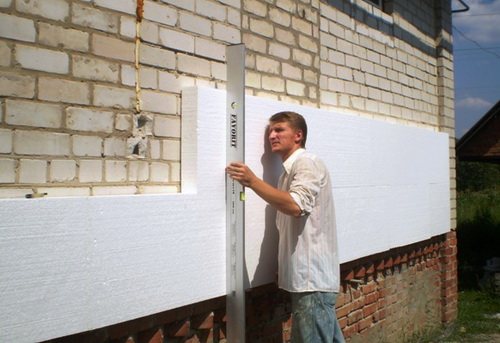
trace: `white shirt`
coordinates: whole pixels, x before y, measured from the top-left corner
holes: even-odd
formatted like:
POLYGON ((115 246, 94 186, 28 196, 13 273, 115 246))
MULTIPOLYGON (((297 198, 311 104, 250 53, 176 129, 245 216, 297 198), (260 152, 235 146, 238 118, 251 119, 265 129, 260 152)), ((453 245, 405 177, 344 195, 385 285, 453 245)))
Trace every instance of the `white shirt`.
POLYGON ((278 184, 279 189, 289 192, 304 214, 298 218, 277 212, 276 223, 279 231, 278 278, 279 287, 291 292, 307 292, 312 291, 335 292, 339 291, 340 278, 334 206, 330 177, 327 168, 320 159, 302 149, 298 149, 283 163, 284 171, 280 177, 278 184))

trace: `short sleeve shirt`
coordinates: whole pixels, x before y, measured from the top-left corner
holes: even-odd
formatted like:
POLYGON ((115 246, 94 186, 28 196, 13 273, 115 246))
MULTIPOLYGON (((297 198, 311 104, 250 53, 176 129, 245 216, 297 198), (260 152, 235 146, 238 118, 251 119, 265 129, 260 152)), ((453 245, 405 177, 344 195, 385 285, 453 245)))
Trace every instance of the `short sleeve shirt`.
POLYGON ((320 159, 302 149, 297 149, 283 164, 284 170, 278 182, 278 188, 289 193, 302 211, 302 215, 297 218, 278 211, 276 221, 279 234, 279 246, 278 261, 279 265, 278 278, 279 287, 291 292, 307 292, 312 291, 339 292, 340 275, 334 206, 330 176, 326 167, 320 159))

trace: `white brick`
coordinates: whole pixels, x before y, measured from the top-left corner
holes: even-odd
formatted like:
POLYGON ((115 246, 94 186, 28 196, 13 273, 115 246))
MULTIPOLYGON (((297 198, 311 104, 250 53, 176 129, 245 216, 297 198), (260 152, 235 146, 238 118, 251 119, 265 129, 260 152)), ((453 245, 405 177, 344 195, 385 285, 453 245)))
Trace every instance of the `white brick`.
POLYGON ((178 54, 178 67, 179 71, 180 71, 201 76, 210 77, 210 62, 205 59, 195 57, 183 54, 178 54))
POLYGON ((241 43, 241 35, 240 30, 236 29, 236 28, 218 23, 214 23, 214 31, 213 38, 226 42, 233 44, 236 44, 241 43))
POLYGON ((54 160, 50 162, 50 181, 55 182, 63 182, 72 181, 76 176, 76 162, 71 160, 54 160))
POLYGON ((90 101, 89 96, 89 85, 85 83, 76 81, 71 81, 63 79, 59 79, 43 77, 40 77, 38 83, 39 99, 57 102, 64 102, 76 104, 89 104, 90 101))
POLYGON ((180 141, 174 140, 164 140, 163 143, 163 151, 162 158, 166 160, 179 161, 180 159, 180 152, 181 150, 180 141))
POLYGON ((92 195, 96 196, 115 195, 132 195, 137 193, 137 188, 134 186, 97 186, 92 188, 92 195))
POLYGON ((211 61, 211 76, 216 79, 219 80, 227 81, 227 69, 226 64, 217 62, 211 61))
POLYGON ((15 54, 16 61, 24 68, 52 73, 67 74, 69 70, 69 59, 67 54, 62 52, 22 45, 16 45, 15 54))
POLYGON ((196 10, 195 9, 195 0, 160 0, 164 3, 167 3, 175 6, 181 8, 192 11, 196 10))
POLYGON ((70 138, 68 134, 45 132, 15 130, 14 135, 14 152, 17 154, 42 155, 69 155, 70 149, 70 138))
POLYGON ((144 67, 139 69, 139 73, 140 87, 142 88, 157 89, 158 87, 158 79, 157 70, 153 68, 144 67))
POLYGON ((66 119, 66 127, 73 130, 84 131, 100 132, 104 132, 111 133, 113 130, 113 126, 114 116, 113 112, 93 110, 85 108, 70 107, 65 111, 67 112, 66 119))
POLYGON ((154 119, 154 134, 157 136, 165 137, 180 138, 180 118, 176 117, 157 115, 154 119))
POLYGON ((110 138, 106 138, 104 141, 104 155, 107 156, 126 156, 127 152, 127 143, 126 139, 118 137, 114 137, 110 138))
POLYGON ((121 65, 121 76, 122 84, 125 85, 131 86, 135 86, 136 78, 136 71, 134 66, 133 66, 125 64, 121 65))
POLYGON ((226 7, 218 4, 214 1, 200 0, 196 0, 196 12, 201 15, 214 19, 221 21, 224 21, 226 18, 226 7))
POLYGON ((160 42, 163 46, 174 49, 194 53, 194 37, 191 35, 185 33, 164 28, 160 28, 160 42))
POLYGON ((90 195, 90 188, 86 187, 38 187, 37 190, 40 193, 47 193, 46 197, 62 197, 79 196, 81 197, 90 195))
POLYGON ((150 181, 153 182, 168 182, 169 180, 169 166, 167 163, 153 162, 151 164, 151 170, 150 181))
POLYGON ((92 34, 92 52, 100 56, 131 62, 135 62, 135 44, 114 38, 95 34, 92 34))
POLYGON ((131 109, 135 107, 135 97, 136 99, 135 91, 128 89, 122 88, 110 87, 95 85, 94 88, 94 105, 99 106, 119 108, 131 109))
POLYGON ((275 31, 276 33, 276 40, 286 44, 292 45, 296 44, 296 40, 294 34, 288 30, 283 30, 278 28, 277 27, 275 31))
POLYGON ((147 181, 149 177, 149 166, 148 162, 144 161, 130 161, 129 164, 129 174, 128 180, 131 181, 147 181))
POLYGON ((120 34, 126 37, 131 38, 135 38, 136 34, 136 22, 135 18, 127 16, 121 16, 120 21, 120 34))
POLYGON ((89 34, 80 30, 63 28, 64 27, 39 22, 39 41, 41 44, 48 45, 54 47, 60 47, 84 52, 89 50, 89 34))
POLYGON ((290 58, 291 52, 289 47, 280 43, 270 42, 269 45, 269 54, 286 60, 290 58))
POLYGON ((141 95, 142 109, 148 111, 169 114, 176 114, 177 110, 177 97, 171 94, 146 90, 142 90, 141 95))
POLYGON ((285 89, 285 84, 284 80, 279 77, 273 77, 264 75, 263 77, 262 75, 262 88, 266 90, 269 90, 279 92, 283 92, 285 89))
POLYGON ((286 80, 286 90, 288 94, 293 95, 300 96, 304 96, 305 94, 305 85, 296 81, 286 80))
POLYGON ((191 87, 195 85, 195 79, 190 77, 177 75, 167 72, 159 71, 159 89, 170 92, 176 93, 180 93, 183 88, 191 87))
POLYGON ((6 42, 0 41, 0 66, 10 66, 11 62, 11 49, 7 44, 6 42))
POLYGON ((99 6, 134 15, 135 15, 136 11, 136 5, 135 0, 122 0, 118 1, 114 0, 94 0, 94 3, 99 6))
POLYGON ((352 69, 341 66, 337 66, 336 69, 336 73, 338 78, 340 78, 344 80, 351 81, 353 80, 353 76, 352 69))
POLYGON ((73 135, 72 140, 73 154, 77 156, 84 156, 97 157, 101 156, 103 150, 102 149, 103 142, 102 138, 95 136, 85 136, 73 135))
POLYGON ((0 7, 10 7, 12 2, 12 0, 0 0, 0 7))
POLYGON ((258 36, 258 35, 245 33, 244 35, 243 33, 243 42, 248 49, 259 52, 263 53, 267 53, 267 40, 258 36))
POLYGON ((294 61, 298 62, 298 63, 308 67, 312 66, 313 62, 312 56, 310 54, 303 51, 297 49, 293 49, 292 56, 294 61))
POLYGON ((166 68, 170 69, 174 69, 176 65, 176 56, 174 52, 142 44, 140 48, 140 62, 144 64, 166 68))
MULTIPOLYGON (((113 33, 117 33, 119 29, 119 15, 112 13, 100 10, 96 8, 84 5, 81 5, 77 3, 73 3, 72 12, 72 17, 71 19, 73 23, 82 26, 86 28, 88 27, 96 29, 101 31, 113 33)), ((134 34, 135 32, 135 26, 134 28, 134 34)))
POLYGON ((217 43, 211 40, 203 39, 205 38, 195 37, 195 54, 221 61, 225 61, 226 58, 225 53, 226 49, 225 45, 217 43))
POLYGON ((155 159, 160 159, 161 153, 161 148, 160 141, 158 140, 149 140, 149 146, 150 158, 155 159))
POLYGON ((12 146, 13 132, 10 130, 4 129, 0 129, 0 153, 4 153, 8 154, 12 152, 12 146))
POLYGON ((21 159, 19 165, 19 183, 46 183, 47 179, 47 162, 40 160, 33 160, 21 159))
POLYGON ((171 162, 170 165, 170 181, 173 182, 180 182, 181 176, 181 164, 177 162, 171 162))
POLYGON ((221 0, 219 1, 230 6, 237 8, 241 8, 241 0, 221 0))
POLYGON ((270 23, 264 20, 254 19, 256 18, 250 18, 250 30, 253 32, 269 38, 272 38, 274 35, 274 26, 270 23))
POLYGON ((117 114, 116 117, 115 125, 115 129, 119 131, 131 131, 132 129, 132 124, 131 115, 127 114, 117 114))
POLYGON ((171 26, 175 25, 177 21, 177 11, 170 7, 147 0, 144 3, 144 18, 153 21, 163 24, 171 26))
POLYGON ((304 35, 300 34, 299 35, 299 46, 302 48, 314 53, 317 53, 319 49, 318 46, 317 41, 314 39, 304 35))
POLYGON ((256 0, 247 0, 243 1, 243 8, 250 13, 261 17, 266 17, 267 13, 267 6, 264 2, 256 0))
POLYGON ((234 25, 239 28, 241 27, 241 15, 240 11, 231 8, 227 8, 228 13, 227 14, 227 20, 230 24, 234 25))
POLYGON ((140 27, 141 31, 141 38, 146 41, 149 42, 156 44, 159 42, 159 25, 156 23, 145 20, 143 20, 140 27))
POLYGON ((291 65, 287 63, 282 63, 282 73, 284 77, 293 79, 297 80, 301 80, 302 78, 302 69, 291 65))
POLYGON ((32 14, 55 20, 64 21, 68 17, 69 13, 69 4, 64 0, 16 0, 16 7, 18 11, 32 14))
POLYGON ((276 60, 261 56, 257 56, 256 61, 257 70, 260 71, 268 73, 276 74, 280 74, 280 62, 276 61, 276 60))
POLYGON ((102 182, 102 160, 81 160, 79 163, 79 182, 102 182))
POLYGON ((271 8, 269 11, 269 18, 274 22, 283 26, 288 27, 290 26, 291 22, 291 14, 277 8, 271 8))
POLYGON ((143 186, 139 186, 139 190, 140 194, 166 194, 177 193, 179 192, 177 186, 149 186, 145 185, 143 186))
POLYGON ((72 60, 72 72, 75 77, 93 80, 113 82, 117 82, 119 77, 119 64, 110 62, 106 60, 101 59, 93 58, 86 56, 73 55, 72 60))
POLYGON ((0 184, 3 183, 13 183, 15 182, 16 174, 16 161, 12 159, 4 159, 0 158, 0 184))
MULTIPOLYGON (((32 188, 19 188, 18 186, 15 188, 0 188, 0 198, 25 198, 26 193, 27 194, 31 194, 32 192, 32 188)), ((1 179, 1 174, 0 177, 1 179)))
POLYGON ((13 96, 27 98, 31 98, 34 96, 35 86, 35 78, 28 76, 19 75, 19 73, 12 73, 8 72, 0 71, 0 96, 13 96))
POLYGON ((111 161, 107 160, 109 161, 105 161, 105 181, 110 182, 122 182, 126 181, 127 177, 127 162, 125 161, 111 161))
POLYGON ((0 13, 0 36, 3 37, 23 41, 34 42, 36 38, 36 32, 34 22, 31 20, 13 16, 11 15, 0 13))
POLYGON ((7 99, 6 102, 6 114, 5 119, 6 123, 13 125, 20 125, 36 127, 53 128, 57 128, 61 127, 62 119, 62 109, 60 105, 41 103, 36 102, 7 99))
POLYGON ((179 17, 179 22, 181 28, 188 31, 197 33, 201 35, 208 36, 212 36, 212 29, 210 20, 204 18, 200 16, 194 15, 187 13, 181 13, 179 17))

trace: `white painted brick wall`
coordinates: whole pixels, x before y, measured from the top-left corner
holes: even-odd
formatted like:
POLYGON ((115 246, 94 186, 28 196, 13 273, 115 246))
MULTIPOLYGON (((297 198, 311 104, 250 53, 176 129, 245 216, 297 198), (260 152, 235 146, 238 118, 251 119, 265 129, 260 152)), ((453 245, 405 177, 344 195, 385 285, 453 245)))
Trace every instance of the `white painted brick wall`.
POLYGON ((40 132, 32 131, 16 130, 14 133, 14 153, 22 155, 69 155, 70 149, 70 137, 68 134, 48 132, 40 132))
POLYGON ((105 161, 105 181, 110 182, 123 182, 127 180, 127 162, 125 161, 113 161, 107 160, 109 161, 105 161))
POLYGON ((79 163, 79 182, 102 182, 102 172, 103 164, 101 160, 81 160, 79 163))
POLYGON ((103 132, 111 133, 113 131, 114 121, 114 116, 113 112, 88 109, 89 108, 68 107, 66 111, 66 127, 70 129, 80 131, 103 132))
POLYGON ((24 68, 52 73, 67 74, 69 70, 69 58, 66 53, 62 52, 17 44, 15 48, 15 60, 24 68))
POLYGON ((47 180, 47 161, 39 160, 35 160, 21 159, 19 163, 19 183, 45 183, 47 180))
POLYGON ((28 13, 35 15, 41 16, 46 18, 54 20, 63 21, 69 16, 69 5, 67 1, 63 0, 32 0, 30 1, 16 0, 16 9, 21 12, 28 13))
POLYGON ((76 176, 76 162, 72 160, 51 160, 50 163, 50 181, 55 182, 66 182, 74 180, 76 176))
POLYGON ((20 100, 7 99, 5 102, 5 123, 13 125, 18 125, 48 128, 57 128, 61 127, 62 121, 62 107, 59 105, 20 100))

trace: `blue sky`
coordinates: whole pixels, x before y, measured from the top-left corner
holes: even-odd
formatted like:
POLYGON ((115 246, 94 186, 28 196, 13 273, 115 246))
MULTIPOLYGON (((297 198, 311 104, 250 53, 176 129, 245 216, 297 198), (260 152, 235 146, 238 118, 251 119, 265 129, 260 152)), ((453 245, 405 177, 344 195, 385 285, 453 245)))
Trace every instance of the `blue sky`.
MULTIPOLYGON (((453 14, 453 24, 455 83, 456 138, 459 138, 479 120, 500 98, 500 0, 463 0, 471 9, 467 12, 453 14)), ((459 1, 453 0, 453 9, 461 8, 459 1)))

